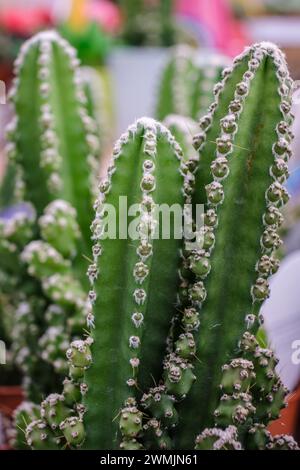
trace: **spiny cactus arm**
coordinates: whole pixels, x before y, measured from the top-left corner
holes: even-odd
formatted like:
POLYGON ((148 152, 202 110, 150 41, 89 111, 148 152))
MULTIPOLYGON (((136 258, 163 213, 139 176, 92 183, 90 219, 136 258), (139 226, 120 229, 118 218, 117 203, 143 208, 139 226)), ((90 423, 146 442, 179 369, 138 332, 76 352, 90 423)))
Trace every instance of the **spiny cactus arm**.
POLYGON ((96 157, 99 149, 95 123, 86 111, 86 100, 81 81, 75 51, 54 30, 38 34, 24 44, 15 65, 17 75, 10 95, 15 107, 14 129, 10 129, 10 153, 14 155, 17 163, 22 167, 25 186, 25 198, 33 203, 39 215, 50 201, 58 197, 68 201, 77 209, 78 221, 87 247, 89 243, 89 222, 91 218, 91 204, 93 197, 93 184, 91 180, 96 157))
POLYGON ((25 437, 25 431, 28 424, 34 420, 39 419, 40 415, 40 411, 39 406, 32 402, 24 401, 15 409, 13 414, 14 426, 13 434, 11 437, 11 443, 14 449, 26 449, 28 448, 25 437))
MULTIPOLYGON (((19 258, 20 252, 26 244, 32 238, 36 221, 36 216, 34 208, 29 203, 22 203, 3 210, 0 215, 0 239, 1 261, 1 269, 5 275, 12 276, 19 275, 21 270, 20 267, 19 258)), ((5 289, 2 283, 2 290, 5 289)))
MULTIPOLYGON (((292 450, 298 448, 296 443, 291 436, 280 436, 272 437, 266 426, 271 421, 278 418, 281 410, 285 405, 284 401, 287 391, 276 372, 275 367, 278 362, 271 350, 261 348, 255 337, 250 331, 245 331, 239 344, 239 354, 243 357, 238 357, 222 367, 222 379, 220 384, 221 394, 219 405, 214 413, 215 425, 223 427, 235 425, 237 429, 240 441, 245 449, 254 450, 270 450, 279 448, 292 450)), ((204 431, 201 436, 210 436, 214 429, 204 431)), ((206 437, 203 444, 210 445, 209 441, 206 437)))
POLYGON ((231 425, 224 429, 215 428, 209 429, 205 429, 201 434, 197 436, 196 441, 195 449, 198 450, 242 450, 242 446, 238 439, 238 435, 237 428, 231 425))
MULTIPOLYGON (((154 204, 177 204, 182 208, 183 201, 182 186, 183 178, 180 172, 180 148, 166 128, 152 120, 142 118, 123 135, 114 150, 114 161, 109 171, 109 180, 100 184, 100 196, 96 204, 96 218, 93 224, 95 265, 90 266, 89 275, 95 286, 89 296, 94 305, 88 319, 90 324, 96 324, 91 334, 94 339, 92 347, 93 363, 86 373, 85 380, 88 386, 85 402, 87 409, 85 424, 87 432, 86 448, 99 448, 118 447, 118 415, 125 401, 127 405, 121 412, 121 430, 126 438, 122 446, 129 445, 127 441, 135 437, 141 429, 141 421, 134 427, 124 425, 128 414, 128 423, 135 417, 140 418, 133 399, 160 378, 167 334, 176 299, 177 269, 179 265, 181 240, 175 240, 172 234, 173 226, 171 222, 171 239, 142 240, 120 239, 120 226, 117 227, 117 239, 101 239, 101 215, 103 200, 115 207, 119 218, 119 196, 127 196, 128 207, 135 203, 142 207, 139 231, 155 229, 155 220, 149 211, 154 204)), ((130 217, 128 223, 135 221, 130 217)))
POLYGON ((203 119, 211 128, 201 136, 200 161, 195 187, 195 203, 208 202, 209 211, 206 216, 206 224, 218 220, 218 225, 215 231, 215 245, 209 262, 204 252, 191 257, 191 269, 201 277, 202 268, 211 263, 211 272, 206 281, 207 299, 200 315, 201 326, 197 341, 197 355, 201 361, 195 363, 196 382, 187 398, 180 408, 182 419, 179 428, 179 442, 182 447, 191 447, 190 437, 197 426, 194 418, 196 409, 202 426, 211 426, 213 410, 216 406, 221 367, 225 357, 233 353, 244 327, 244 321, 257 323, 257 314, 260 304, 269 294, 267 278, 278 266, 272 254, 281 242, 276 231, 282 219, 278 209, 287 199, 287 193, 282 185, 287 175, 287 161, 290 155, 290 99, 291 83, 284 58, 276 46, 268 43, 253 46, 235 60, 233 70, 225 73, 226 79, 217 87, 220 102, 212 106, 213 114, 203 119), (206 174, 208 160, 212 160, 216 151, 216 157, 210 166, 214 181, 207 185, 206 174), (211 397, 205 407, 201 406, 207 396, 211 397), (207 200, 203 193, 203 184, 206 184, 207 200))
MULTIPOLYGON (((195 448, 197 450, 242 450, 243 448, 241 444, 238 440, 238 434, 237 429, 233 426, 228 426, 225 430, 217 428, 206 428, 201 434, 197 436, 195 448)), ((259 424, 255 424, 250 428, 249 433, 250 437, 247 443, 246 450, 299 450, 299 446, 292 436, 288 435, 280 435, 272 436, 267 429, 259 424)))
POLYGON ((197 199, 203 204, 207 203, 206 187, 211 181, 211 167, 212 162, 215 158, 216 148, 216 140, 219 136, 222 130, 221 121, 229 112, 229 106, 234 97, 236 85, 242 80, 243 75, 247 70, 247 60, 246 59, 232 67, 225 68, 222 73, 223 80, 216 84, 214 90, 216 97, 215 101, 211 104, 206 115, 199 120, 200 132, 194 136, 194 146, 201 156, 197 171, 197 199))
POLYGON ((278 360, 271 349, 260 347, 256 338, 250 331, 245 331, 239 344, 239 352, 248 362, 252 363, 252 375, 250 388, 253 404, 255 407, 255 421, 265 425, 269 424, 270 421, 279 418, 280 412, 286 405, 285 400, 288 390, 283 384, 276 370, 278 360))
POLYGON ((29 243, 25 248, 21 254, 21 260, 26 265, 29 275, 41 282, 43 292, 48 299, 61 306, 71 309, 70 314, 74 314, 75 307, 75 313, 81 311, 85 305, 85 292, 79 280, 74 275, 70 260, 65 258, 51 245, 41 240, 36 240, 29 243))
POLYGON ((53 247, 65 258, 73 258, 76 254, 76 248, 77 241, 80 237, 80 230, 77 221, 77 214, 75 209, 67 201, 56 199, 47 206, 44 210, 43 215, 39 218, 38 222, 42 239, 53 247))

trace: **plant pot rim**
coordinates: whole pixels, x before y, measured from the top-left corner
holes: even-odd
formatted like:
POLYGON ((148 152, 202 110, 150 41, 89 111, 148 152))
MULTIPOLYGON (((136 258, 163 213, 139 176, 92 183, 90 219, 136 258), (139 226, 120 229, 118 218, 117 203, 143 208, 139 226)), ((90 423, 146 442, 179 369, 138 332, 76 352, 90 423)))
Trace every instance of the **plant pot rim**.
POLYGON ((0 399, 2 395, 3 396, 12 395, 23 396, 24 394, 23 390, 21 386, 15 385, 17 386, 0 386, 0 399))

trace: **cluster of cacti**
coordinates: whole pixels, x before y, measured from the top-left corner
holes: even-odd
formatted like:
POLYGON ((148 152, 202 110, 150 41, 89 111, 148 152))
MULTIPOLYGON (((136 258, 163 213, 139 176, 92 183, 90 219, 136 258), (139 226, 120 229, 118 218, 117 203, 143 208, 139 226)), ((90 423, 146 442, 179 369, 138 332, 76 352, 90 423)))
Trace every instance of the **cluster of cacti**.
MULTIPOLYGON (((156 231, 156 220, 152 214, 155 203, 183 207, 184 195, 181 190, 186 179, 181 173, 181 150, 169 131, 163 126, 149 119, 141 119, 123 135, 114 148, 114 159, 109 169, 108 179, 100 183, 100 194, 95 203, 96 217, 92 225, 94 245, 93 250, 94 261, 87 270, 93 288, 89 293, 89 307, 87 315, 87 324, 92 334, 83 340, 72 342, 66 354, 70 364, 69 377, 65 381, 62 395, 52 394, 41 405, 41 420, 36 420, 26 429, 26 437, 30 446, 44 448, 53 447, 57 438, 59 446, 81 444, 84 436, 82 420, 84 407, 89 408, 86 443, 90 448, 117 446, 114 439, 120 423, 112 418, 118 416, 120 405, 126 403, 123 415, 126 409, 135 410, 134 403, 139 397, 138 383, 147 389, 161 374, 166 339, 171 321, 179 283, 178 270, 180 258, 181 239, 156 239, 149 242, 149 232, 156 231), (119 220, 119 198, 126 195, 128 207, 136 204, 136 211, 140 211, 136 229, 137 239, 127 239, 127 227, 117 226, 117 239, 101 239, 105 227, 104 204, 110 204, 117 209, 117 220, 119 220), (88 369, 92 359, 93 354, 95 367, 88 369), (50 415, 54 419, 48 427, 50 415), (169 188, 165 187, 166 178, 169 182, 169 188), (99 419, 103 421, 103 426, 98 426, 99 419), (161 290, 155 289, 158 283, 161 290), (80 402, 83 395, 84 405, 80 402)), ((124 446, 132 445, 132 439, 127 439, 126 429, 124 433, 124 446)), ((136 410, 135 422, 142 415, 136 410)), ((140 424, 133 422, 133 428, 140 428, 140 424)), ((135 212, 131 217, 134 224, 135 212)))
MULTIPOLYGON (((191 152, 186 157, 171 132, 155 121, 145 118, 138 120, 116 143, 107 179, 100 182, 99 193, 94 206, 96 215, 92 224, 93 260, 87 271, 91 286, 87 303, 87 332, 82 339, 71 342, 66 354, 69 364, 69 376, 64 380, 62 394, 52 394, 42 402, 40 413, 26 428, 25 435, 28 445, 34 449, 65 448, 112 449, 192 449, 296 449, 297 445, 292 437, 284 435, 272 437, 266 427, 269 422, 278 417, 287 392, 275 370, 277 361, 272 351, 259 344, 256 336, 262 322, 259 312, 261 303, 269 294, 268 277, 279 268, 275 253, 281 242, 277 231, 282 221, 280 208, 289 199, 284 183, 288 174, 287 163, 291 153, 291 92, 292 84, 283 55, 273 44, 261 43, 246 49, 222 74, 222 80, 214 89, 215 100, 200 122, 200 131, 193 140, 200 159, 191 152), (170 236, 165 238, 156 211, 157 205, 178 206, 185 212, 191 205, 194 213, 201 203, 205 208, 202 227, 196 226, 196 244, 191 249, 184 238, 175 235, 178 221, 174 215, 170 222, 170 236), (113 207, 115 216, 112 237, 106 215, 113 207), (122 196, 127 196, 128 220, 123 224, 122 196)), ((174 120, 168 123, 178 134, 184 145, 188 146, 181 124, 174 120)), ((189 212, 186 220, 191 224, 189 212)), ((63 270, 60 262, 53 260, 63 270)))
POLYGON ((214 99, 213 91, 215 84, 220 81, 222 70, 230 64, 230 60, 226 57, 219 54, 193 48, 186 45, 181 45, 174 48, 163 70, 157 97, 156 115, 157 119, 162 120, 170 114, 175 114, 188 117, 197 120, 203 116, 214 99))
POLYGON ((14 109, 12 121, 8 126, 6 152, 9 159, 9 168, 12 174, 7 177, 11 188, 9 202, 19 203, 2 211, 0 231, 1 269, 1 302, 4 316, 8 314, 5 306, 10 306, 14 314, 6 329, 12 343, 11 350, 14 362, 24 373, 24 384, 30 399, 38 400, 52 389, 58 387, 58 378, 67 371, 65 352, 71 339, 82 334, 86 304, 85 292, 87 287, 86 271, 91 248, 90 228, 97 177, 99 146, 98 128, 88 111, 88 103, 75 50, 53 30, 39 34, 24 44, 15 64, 16 75, 9 95, 14 109))
POLYGON ((173 13, 174 4, 173 0, 155 0, 151 2, 144 0, 121 0, 120 4, 124 21, 123 34, 123 38, 126 43, 133 46, 169 46, 174 44, 175 40, 176 31, 173 13))

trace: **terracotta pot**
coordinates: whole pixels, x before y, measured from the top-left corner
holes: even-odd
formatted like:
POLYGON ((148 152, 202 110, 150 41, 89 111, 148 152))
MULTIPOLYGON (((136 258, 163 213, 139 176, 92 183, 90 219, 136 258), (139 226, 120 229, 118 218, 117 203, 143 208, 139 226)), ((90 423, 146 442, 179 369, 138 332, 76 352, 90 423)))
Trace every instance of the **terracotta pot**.
POLYGON ((7 62, 1 62, 0 65, 0 79, 8 84, 11 80, 13 76, 13 63, 7 62))
POLYGON ((287 400, 288 405, 287 408, 283 409, 280 416, 277 420, 273 421, 269 427, 269 431, 270 431, 272 435, 281 434, 289 434, 293 435, 295 439, 299 438, 298 434, 298 430, 300 423, 300 384, 295 391, 288 395, 287 400))
POLYGON ((15 408, 22 402, 24 398, 24 394, 22 388, 18 386, 2 386, 0 389, 0 412, 5 414, 7 416, 11 416, 15 408))
MULTIPOLYGON (((4 420, 9 422, 12 416, 13 412, 18 405, 23 401, 24 397, 23 391, 21 387, 17 386, 2 386, 0 389, 0 414, 6 419, 4 420)), ((0 450, 7 450, 10 448, 7 442, 6 430, 6 426, 4 426, 4 429, 1 429, 0 436, 1 437, 0 442, 0 450)))

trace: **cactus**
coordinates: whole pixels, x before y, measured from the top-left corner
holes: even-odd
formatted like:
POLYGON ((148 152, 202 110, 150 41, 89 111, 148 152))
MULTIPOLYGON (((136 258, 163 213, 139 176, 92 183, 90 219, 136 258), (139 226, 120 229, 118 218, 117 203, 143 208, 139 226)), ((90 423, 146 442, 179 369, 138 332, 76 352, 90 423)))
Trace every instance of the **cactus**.
POLYGON ((28 425, 33 421, 39 418, 40 411, 39 406, 29 401, 25 401, 15 409, 13 413, 13 417, 15 426, 11 433, 10 440, 10 445, 20 450, 28 448, 27 443, 25 437, 25 430, 28 425))
POLYGON ((14 109, 14 116, 7 130, 7 152, 11 166, 15 169, 17 194, 14 199, 27 202, 8 209, 2 218, 0 242, 3 255, 1 262, 1 289, 14 307, 16 325, 10 333, 12 341, 12 351, 15 362, 23 371, 29 399, 36 400, 57 386, 57 376, 67 371, 65 352, 71 339, 82 333, 84 320, 87 259, 91 251, 90 227, 97 176, 99 144, 96 124, 89 114, 78 62, 75 51, 54 30, 38 34, 23 45, 15 65, 16 76, 10 94, 14 109))
MULTIPOLYGON (((206 224, 208 228, 213 224, 215 241, 212 253, 208 253, 211 272, 204 282, 207 298, 200 312, 200 330, 195 335, 197 356, 201 359, 195 363, 196 382, 187 398, 178 409, 182 416, 178 432, 178 441, 182 447, 191 447, 198 426, 209 427, 214 423, 213 412, 217 407, 222 363, 237 353, 237 342, 245 327, 256 333, 261 321, 259 310, 261 302, 269 296, 268 277, 279 268, 275 253, 281 242, 276 230, 283 220, 279 208, 289 199, 284 184, 288 173, 287 164, 290 154, 291 130, 291 82, 284 58, 276 47, 267 42, 251 47, 234 60, 233 67, 224 70, 222 82, 215 87, 216 100, 210 108, 210 112, 200 120, 201 132, 195 136, 194 143, 200 154, 199 164, 195 184, 194 203, 206 203, 206 224), (200 405, 209 397, 205 407, 200 405), (198 423, 194 418, 197 409, 198 423)), ((203 255, 196 254, 190 259, 191 267, 197 278, 201 279, 204 260, 203 255)), ((250 397, 240 397, 239 403, 244 407, 243 400, 251 401, 250 397)))
POLYGON ((90 180, 94 174, 89 167, 94 170, 95 158, 98 154, 99 144, 95 136, 96 131, 94 122, 86 112, 86 98, 82 85, 75 51, 54 31, 40 33, 24 44, 15 64, 16 77, 10 94, 15 110, 15 116, 8 128, 8 138, 7 151, 8 157, 14 159, 23 176, 24 188, 24 198, 32 203, 40 216, 48 204, 55 199, 65 199, 75 208, 84 243, 89 247, 89 228, 92 212, 93 189, 94 182, 90 180))
MULTIPOLYGON (((289 199, 284 186, 292 137, 291 90, 292 84, 283 55, 273 44, 261 43, 246 49, 223 74, 223 81, 215 87, 215 101, 200 122, 201 132, 195 136, 194 143, 200 157, 184 156, 178 143, 164 126, 146 118, 136 121, 116 144, 107 180, 101 181, 95 205, 96 216, 92 224, 93 260, 87 272, 92 287, 88 295, 86 336, 71 342, 66 354, 69 364, 69 377, 65 379, 61 393, 50 394, 42 403, 40 415, 27 426, 25 434, 28 445, 35 449, 64 448, 111 449, 192 449, 298 449, 291 435, 271 436, 266 427, 270 420, 277 418, 284 403, 286 391, 275 369, 277 361, 273 352, 259 344, 256 336, 263 320, 259 312, 261 303, 269 295, 268 278, 278 267, 275 253, 280 241, 277 230, 282 221, 280 207, 289 199), (184 239, 153 237, 157 221, 151 210, 153 203, 178 204, 183 210, 192 201, 195 212, 199 204, 205 204, 204 225, 196 227, 198 245, 190 250, 184 239), (134 203, 138 205, 140 216, 136 222, 132 213, 123 230, 119 196, 125 196, 129 207, 134 203), (104 215, 115 208, 118 222, 106 237, 108 219, 104 215), (127 228, 135 223, 138 237, 127 237, 127 228)), ((59 279, 68 268, 59 257, 51 256, 59 279)), ((176 122, 169 121, 188 148, 186 137, 176 122)), ((34 268, 37 274, 48 268, 37 258, 34 268)))
POLYGON ((185 45, 181 45, 174 48, 163 70, 158 94, 156 114, 158 120, 163 120, 168 114, 176 114, 188 117, 196 120, 203 116, 214 97, 213 92, 214 85, 221 79, 222 70, 230 64, 229 59, 218 54, 212 54, 205 51, 199 51, 185 45))
MULTIPOLYGON (((121 411, 120 428, 124 438, 123 446, 128 445, 136 435, 141 427, 141 412, 136 408, 135 403, 141 389, 148 386, 160 376, 165 346, 165 342, 173 312, 173 305, 176 300, 176 286, 178 282, 176 270, 179 264, 179 251, 181 240, 156 240, 152 243, 128 240, 120 241, 102 240, 103 253, 99 259, 100 278, 95 283, 94 291, 97 298, 94 308, 95 330, 91 332, 95 342, 92 347, 93 357, 93 365, 87 370, 85 378, 88 388, 85 402, 87 409, 86 426, 87 434, 86 447, 104 447, 117 445, 115 439, 119 421, 112 421, 112 416, 118 415, 120 409, 126 401, 125 408, 121 411), (118 265, 111 267, 113 272, 101 275, 101 266, 107 266, 111 253, 115 253, 119 259, 118 265), (112 349, 118 330, 122 336, 122 349, 112 349), (152 282, 160 282, 160 291, 154 292, 152 282), (119 312, 112 324, 110 320, 112 311, 119 312), (96 425, 99 420, 107 423, 103 428, 96 425), (113 279, 113 286, 108 285, 108 279, 113 279), (123 328, 120 332, 120 322, 122 318, 123 328), (113 369, 118 370, 118 374, 112 374, 113 369), (118 254, 114 251, 119 243, 118 254), (106 350, 110 351, 108 356, 104 355, 106 350)), ((183 204, 183 196, 180 191, 184 179, 180 174, 179 149, 171 135, 164 127, 150 120, 139 120, 121 139, 116 145, 114 152, 115 165, 111 169, 111 189, 105 197, 105 201, 116 206, 118 195, 128 194, 128 206, 135 202, 144 206, 141 216, 141 231, 144 224, 152 224, 148 214, 152 204, 183 204), (166 177, 170 178, 168 189, 163 186, 166 177), (135 171, 134 181, 131 175, 135 171)), ((96 216, 93 226, 96 238, 100 220, 96 216)), ((102 184, 101 188, 104 194, 108 189, 102 184)), ((90 294, 91 301, 96 296, 90 294)))
POLYGON ((173 0, 160 0, 151 4, 144 0, 121 0, 121 7, 124 18, 123 38, 125 42, 133 46, 169 46, 174 44, 175 40, 175 26, 173 18, 173 0))
POLYGON ((93 249, 94 261, 87 270, 92 287, 89 296, 90 309, 87 315, 87 324, 92 334, 85 339, 73 341, 66 354, 70 364, 69 378, 64 381, 63 395, 51 395, 42 405, 41 420, 33 422, 26 431, 27 441, 34 447, 44 445, 36 442, 41 429, 47 435, 50 447, 55 446, 55 430, 63 431, 64 439, 70 447, 81 445, 84 435, 86 448, 101 448, 116 447, 129 448, 139 447, 136 436, 142 428, 142 413, 136 406, 141 390, 149 387, 160 377, 170 323, 173 317, 179 280, 177 272, 180 260, 181 239, 156 239, 149 243, 148 231, 156 230, 157 219, 152 212, 156 204, 177 204, 182 209, 184 198, 182 189, 184 178, 181 172, 181 149, 169 131, 164 126, 146 118, 137 121, 116 143, 108 178, 100 183, 100 194, 95 203, 96 217, 92 225, 94 244, 93 249), (103 218, 104 204, 110 204, 117 209, 117 221, 119 217, 119 198, 126 195, 128 207, 136 203, 139 214, 136 239, 126 239, 122 227, 117 226, 117 239, 103 238, 102 234, 105 227, 103 218), (82 397, 86 411, 84 432, 82 421, 83 410, 78 394, 82 397), (57 416, 60 421, 52 422, 50 416, 57 416), (164 183, 167 177, 170 183, 167 188, 164 183), (116 259, 116 263, 111 262, 112 255, 116 259), (160 290, 154 288, 159 282, 160 290), (116 338, 121 340, 121 349, 116 338), (55 409, 55 413, 50 413, 50 409, 55 409), (104 426, 98 426, 99 420, 104 426), (112 312, 119 313, 112 317, 112 312))

